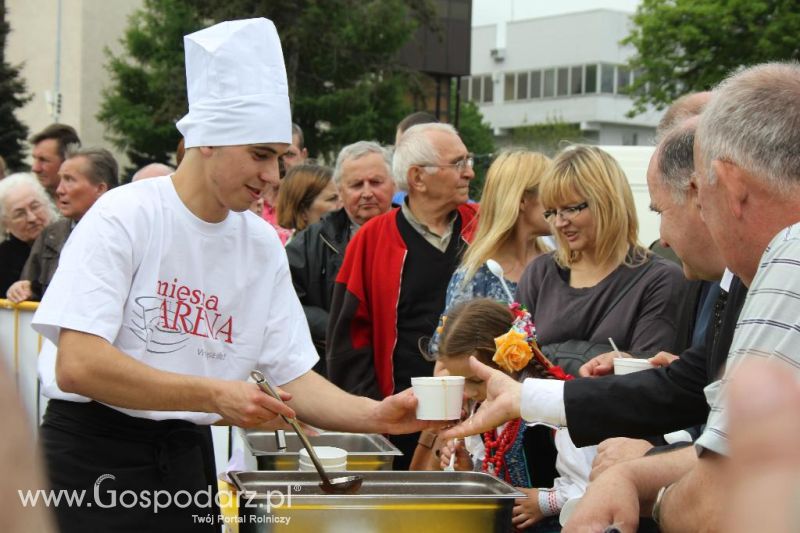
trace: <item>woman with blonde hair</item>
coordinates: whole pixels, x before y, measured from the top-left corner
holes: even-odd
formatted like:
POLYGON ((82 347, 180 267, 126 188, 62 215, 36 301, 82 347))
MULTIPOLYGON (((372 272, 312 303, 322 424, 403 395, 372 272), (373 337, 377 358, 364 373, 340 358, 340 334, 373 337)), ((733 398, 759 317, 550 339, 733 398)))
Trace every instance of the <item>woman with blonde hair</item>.
POLYGON ((562 150, 540 184, 540 199, 545 208, 544 217, 550 224, 557 243, 557 251, 538 258, 529 265, 520 279, 518 290, 520 301, 532 314, 544 353, 556 364, 577 375, 579 366, 594 355, 612 351, 608 338, 614 339, 618 348, 638 356, 649 356, 663 350, 671 351, 675 339, 678 308, 684 285, 680 270, 677 266, 649 253, 638 241, 638 224, 633 197, 627 179, 619 165, 609 154, 597 147, 578 145, 562 150))
MULTIPOLYGON (((519 279, 527 264, 548 249, 539 237, 550 234, 550 229, 543 217, 543 210, 538 197, 538 189, 541 178, 551 165, 550 159, 540 153, 524 150, 512 150, 500 154, 489 168, 483 190, 476 231, 472 243, 465 253, 460 266, 453 275, 448 286, 444 315, 458 303, 480 297, 487 297, 511 303, 499 279, 490 271, 486 264, 487 260, 494 259, 503 268, 506 285, 513 294, 519 279)), ((430 348, 432 355, 437 351, 438 334, 434 333, 430 348)))
MULTIPOLYGON (((479 298, 486 298, 511 304, 514 298, 506 290, 514 294, 520 276, 529 262, 548 250, 539 237, 550 234, 550 228, 543 216, 543 208, 539 200, 540 181, 551 166, 551 160, 542 154, 525 150, 511 150, 500 154, 489 168, 483 190, 477 225, 472 243, 463 256, 461 264, 452 276, 447 289, 445 310, 428 346, 424 346, 424 339, 420 340, 420 349, 425 358, 437 358, 441 333, 446 327, 447 315, 455 310, 462 303, 479 298), (503 268, 503 281, 490 271, 486 263, 491 258, 503 268)), ((554 464, 555 450, 548 430, 542 427, 532 429, 528 438, 539 449, 543 464, 541 484, 552 483, 555 473, 554 464)), ((429 446, 418 447, 411 468, 422 469, 435 468, 436 459, 430 455, 435 439, 433 432, 427 431, 420 440, 434 438, 429 446)), ((453 371, 437 359, 434 374, 453 371)))
POLYGON ((336 186, 332 179, 333 172, 329 167, 305 164, 292 167, 287 173, 281 185, 276 204, 278 223, 281 227, 299 231, 316 222, 326 213, 340 208, 341 204, 336 186))

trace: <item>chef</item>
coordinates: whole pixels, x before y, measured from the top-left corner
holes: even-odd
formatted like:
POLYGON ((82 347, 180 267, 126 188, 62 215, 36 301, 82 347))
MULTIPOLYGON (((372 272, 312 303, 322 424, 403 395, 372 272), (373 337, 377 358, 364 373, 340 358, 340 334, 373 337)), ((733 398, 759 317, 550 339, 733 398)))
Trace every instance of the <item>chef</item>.
POLYGON ((403 433, 418 431, 427 425, 414 417, 415 399, 409 390, 380 402, 347 394, 312 371, 317 357, 300 304, 293 289, 286 257, 275 231, 247 208, 269 186, 278 185, 278 160, 291 144, 292 134, 286 75, 280 43, 273 22, 262 18, 224 22, 184 37, 189 111, 176 125, 185 138, 186 155, 174 174, 122 186, 104 195, 84 217, 64 248, 56 274, 34 318, 34 328, 55 344, 39 361, 44 392, 51 398, 41 428, 41 439, 52 489, 84 491, 85 499, 79 504, 62 501, 55 511, 62 532, 167 531, 219 531, 220 524, 201 518, 219 515, 214 502, 215 472, 209 425, 218 423, 247 427, 261 426, 281 414, 299 418, 318 427, 354 432, 403 433), (256 368, 281 387, 289 408, 274 400, 245 378, 256 368))

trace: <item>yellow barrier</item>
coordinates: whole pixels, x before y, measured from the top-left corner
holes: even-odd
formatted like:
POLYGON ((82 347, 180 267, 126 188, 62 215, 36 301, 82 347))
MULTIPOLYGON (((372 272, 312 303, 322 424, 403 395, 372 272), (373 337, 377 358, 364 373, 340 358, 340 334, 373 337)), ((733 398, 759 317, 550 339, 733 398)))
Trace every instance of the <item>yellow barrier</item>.
POLYGON ((42 338, 30 327, 34 314, 38 307, 38 303, 32 302, 23 302, 16 305, 5 299, 0 299, 0 359, 14 376, 21 399, 34 429, 36 428, 41 413, 40 406, 40 399, 37 375, 37 356, 42 346, 42 338))
MULTIPOLYGON (((34 432, 36 432, 46 406, 47 399, 40 395, 37 366, 38 355, 41 350, 43 339, 31 327, 34 314, 38 308, 38 302, 25 302, 14 304, 6 299, 0 299, 0 360, 12 373, 15 379, 18 391, 34 432)), ((221 426, 212 426, 212 432, 218 469, 223 469, 229 457, 230 441, 231 437, 229 428, 221 426)))

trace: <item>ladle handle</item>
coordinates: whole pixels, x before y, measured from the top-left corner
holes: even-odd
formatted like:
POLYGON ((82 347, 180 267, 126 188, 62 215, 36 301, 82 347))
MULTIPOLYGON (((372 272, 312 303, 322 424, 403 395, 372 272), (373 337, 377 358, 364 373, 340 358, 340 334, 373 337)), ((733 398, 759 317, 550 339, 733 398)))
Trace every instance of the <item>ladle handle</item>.
MULTIPOLYGON (((291 425, 303 444, 323 481, 326 485, 330 485, 330 481, 326 474, 324 469, 320 462, 312 445, 296 420, 281 414, 282 419, 291 425)), ((264 375, 259 371, 253 369, 251 376, 259 387, 265 392, 269 394, 282 403, 285 403, 278 393, 266 379, 264 375)))

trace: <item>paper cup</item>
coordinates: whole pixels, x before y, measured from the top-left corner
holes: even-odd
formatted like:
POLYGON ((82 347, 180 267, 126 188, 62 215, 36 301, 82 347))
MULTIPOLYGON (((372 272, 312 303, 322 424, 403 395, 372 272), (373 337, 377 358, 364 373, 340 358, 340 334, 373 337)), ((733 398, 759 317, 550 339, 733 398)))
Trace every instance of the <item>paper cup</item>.
POLYGON ((626 358, 614 358, 614 371, 615 375, 622 375, 652 368, 656 368, 646 359, 626 358))
MULTIPOLYGON (((343 471, 347 469, 347 451, 340 448, 328 446, 315 446, 314 449, 324 469, 332 471, 343 471)), ((306 449, 304 448, 299 451, 299 458, 298 462, 300 471, 316 471, 315 467, 306 449)))
POLYGON ((463 395, 465 380, 464 376, 442 376, 440 377, 415 377, 411 379, 412 388, 418 401, 416 412, 417 420, 459 420, 461 415, 463 395))

